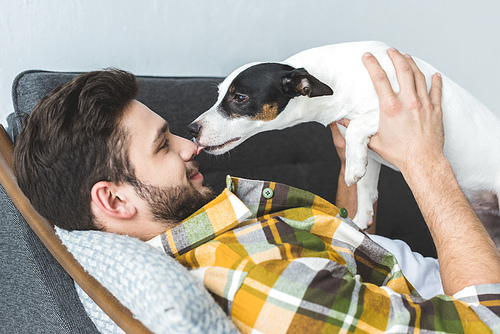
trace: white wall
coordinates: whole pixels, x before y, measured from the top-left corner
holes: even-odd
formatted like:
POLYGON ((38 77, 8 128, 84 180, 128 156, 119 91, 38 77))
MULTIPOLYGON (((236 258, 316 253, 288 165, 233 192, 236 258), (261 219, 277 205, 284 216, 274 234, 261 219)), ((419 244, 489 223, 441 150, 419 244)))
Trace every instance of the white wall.
POLYGON ((500 4, 493 0, 422 0, 418 1, 390 0, 300 0, 210 0, 146 0, 142 1, 122 0, 0 0, 0 123, 12 111, 11 84, 16 74, 27 69, 38 69, 64 71, 84 71, 116 66, 142 75, 225 76, 236 67, 249 61, 270 60, 281 60, 296 52, 310 47, 339 42, 359 40, 381 40, 404 51, 428 61, 474 94, 500 117, 499 85, 500 64, 497 60, 500 48, 498 12, 500 4))

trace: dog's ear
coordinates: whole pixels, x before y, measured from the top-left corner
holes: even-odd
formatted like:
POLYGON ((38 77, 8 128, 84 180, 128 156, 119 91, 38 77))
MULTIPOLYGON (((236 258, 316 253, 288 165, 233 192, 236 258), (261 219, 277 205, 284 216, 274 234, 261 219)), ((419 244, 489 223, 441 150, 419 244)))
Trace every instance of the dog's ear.
POLYGON ((312 97, 322 96, 329 95, 333 95, 333 91, 330 87, 319 80, 315 77, 310 74, 303 68, 299 68, 293 70, 289 72, 283 77, 282 81, 282 85, 285 92, 294 96, 300 96, 300 95, 312 97))

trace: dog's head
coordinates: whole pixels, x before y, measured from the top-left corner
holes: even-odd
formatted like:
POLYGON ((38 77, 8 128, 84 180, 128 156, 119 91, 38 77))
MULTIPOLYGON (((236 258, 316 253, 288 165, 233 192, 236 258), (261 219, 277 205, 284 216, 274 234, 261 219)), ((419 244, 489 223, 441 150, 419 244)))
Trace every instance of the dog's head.
POLYGON ((300 96, 315 97, 333 94, 333 90, 302 68, 296 68, 282 63, 260 63, 247 65, 235 71, 220 84, 218 100, 213 107, 204 113, 188 126, 189 133, 195 138, 195 142, 209 153, 217 155, 225 153, 257 133, 274 129, 282 129, 297 123, 292 117, 286 117, 289 101, 300 96))

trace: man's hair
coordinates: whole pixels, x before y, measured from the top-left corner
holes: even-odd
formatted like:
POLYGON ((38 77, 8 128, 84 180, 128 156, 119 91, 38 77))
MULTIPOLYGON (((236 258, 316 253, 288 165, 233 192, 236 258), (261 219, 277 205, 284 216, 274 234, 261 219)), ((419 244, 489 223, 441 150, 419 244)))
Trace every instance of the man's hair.
POLYGON ((125 109, 137 95, 138 85, 134 74, 119 70, 105 70, 85 73, 57 88, 40 101, 26 120, 24 128, 16 141, 14 152, 14 170, 20 187, 37 211, 55 225, 68 230, 94 230, 99 229, 90 208, 92 186, 99 181, 108 181, 118 183, 129 182, 129 178, 135 175, 128 158, 129 141, 125 129, 119 124, 125 109))

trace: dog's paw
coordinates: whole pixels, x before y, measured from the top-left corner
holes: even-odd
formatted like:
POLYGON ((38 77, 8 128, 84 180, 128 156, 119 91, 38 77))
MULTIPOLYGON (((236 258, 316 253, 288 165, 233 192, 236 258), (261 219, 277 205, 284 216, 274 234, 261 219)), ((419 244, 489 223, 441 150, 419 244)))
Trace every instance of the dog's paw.
POLYGON ((359 211, 353 219, 353 222, 362 230, 366 230, 371 224, 373 220, 373 210, 369 211, 359 211))
POLYGON ((359 163, 355 164, 351 163, 351 164, 347 163, 346 166, 345 177, 345 181, 348 187, 358 182, 365 174, 366 172, 366 165, 360 164, 359 163))

